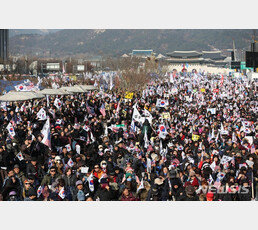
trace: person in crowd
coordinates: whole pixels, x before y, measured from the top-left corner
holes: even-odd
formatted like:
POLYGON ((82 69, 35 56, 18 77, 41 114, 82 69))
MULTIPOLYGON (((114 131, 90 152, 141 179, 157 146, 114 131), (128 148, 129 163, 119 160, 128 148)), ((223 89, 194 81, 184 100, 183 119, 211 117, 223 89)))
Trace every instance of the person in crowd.
MULTIPOLYGON (((241 79, 202 72, 173 71, 154 79, 150 77, 148 82, 142 85, 128 97, 127 92, 119 87, 109 90, 101 74, 92 76, 100 86, 98 90, 90 90, 86 92, 63 95, 52 95, 42 98, 16 102, 1 102, 0 113, 0 194, 4 201, 140 201, 246 201, 255 200, 257 196, 257 138, 258 134, 256 88, 245 76, 241 79)), ((66 85, 77 83, 68 81, 66 85)), ((111 77, 105 74, 106 80, 111 77)))

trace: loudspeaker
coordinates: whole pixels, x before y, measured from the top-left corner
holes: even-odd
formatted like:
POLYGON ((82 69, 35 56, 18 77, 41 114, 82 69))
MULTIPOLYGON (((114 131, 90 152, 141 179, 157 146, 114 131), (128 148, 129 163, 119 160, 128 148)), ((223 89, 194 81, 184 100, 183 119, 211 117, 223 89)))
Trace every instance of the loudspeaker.
POLYGON ((234 52, 232 50, 231 55, 231 60, 234 61, 235 59, 234 52))

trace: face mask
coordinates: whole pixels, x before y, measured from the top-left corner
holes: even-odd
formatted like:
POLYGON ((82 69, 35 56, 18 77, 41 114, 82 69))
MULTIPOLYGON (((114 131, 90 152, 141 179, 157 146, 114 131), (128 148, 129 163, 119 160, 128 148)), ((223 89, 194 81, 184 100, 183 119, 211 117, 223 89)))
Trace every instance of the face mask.
POLYGON ((131 181, 133 179, 131 178, 127 178, 127 181, 131 181))

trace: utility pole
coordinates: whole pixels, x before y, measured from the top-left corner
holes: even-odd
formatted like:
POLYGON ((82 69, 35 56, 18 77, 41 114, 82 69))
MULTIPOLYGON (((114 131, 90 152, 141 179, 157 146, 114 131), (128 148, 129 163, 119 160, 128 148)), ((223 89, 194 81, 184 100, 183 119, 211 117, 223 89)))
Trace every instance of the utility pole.
MULTIPOLYGON (((251 52, 254 52, 252 53, 256 52, 256 31, 254 28, 253 33, 253 39, 251 40, 253 40, 251 44, 251 52)), ((256 61, 254 57, 252 61, 253 61, 253 67, 255 73, 256 71, 256 61)), ((254 54, 253 56, 255 56, 254 54)))
POLYGON ((233 60, 231 61, 236 61, 236 56, 235 47, 235 43, 233 39, 233 60))
POLYGON ((28 65, 27 54, 25 57, 25 74, 27 74, 27 63, 28 65))

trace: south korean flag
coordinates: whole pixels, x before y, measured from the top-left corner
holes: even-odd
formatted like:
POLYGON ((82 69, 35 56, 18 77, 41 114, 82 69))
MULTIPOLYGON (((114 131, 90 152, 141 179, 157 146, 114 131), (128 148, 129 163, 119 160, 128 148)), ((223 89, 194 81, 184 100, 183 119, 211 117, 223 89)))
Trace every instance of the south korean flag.
POLYGON ((46 112, 42 107, 37 114, 38 121, 39 120, 46 120, 47 118, 46 112))
POLYGON ((165 107, 169 105, 168 100, 161 99, 157 99, 156 106, 157 107, 165 107))
POLYGON ((24 158, 21 152, 19 152, 16 156, 20 161, 24 160, 24 158))
POLYGON ((15 133, 14 128, 11 122, 7 125, 6 129, 8 130, 8 131, 12 139, 13 137, 14 139, 15 133))
POLYGON ((165 139, 167 134, 168 134, 167 130, 165 126, 166 125, 161 124, 160 126, 159 124, 158 134, 159 132, 159 137, 163 139, 165 139))
POLYGON ((62 104, 61 100, 57 98, 56 98, 54 102, 54 104, 59 110, 61 108, 62 104))

